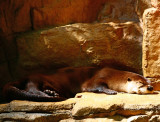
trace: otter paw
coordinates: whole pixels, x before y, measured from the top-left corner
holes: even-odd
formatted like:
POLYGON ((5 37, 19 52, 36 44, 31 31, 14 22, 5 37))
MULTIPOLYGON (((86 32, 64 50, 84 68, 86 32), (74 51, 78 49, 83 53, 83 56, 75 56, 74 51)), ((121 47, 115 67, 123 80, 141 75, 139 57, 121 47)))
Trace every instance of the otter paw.
POLYGON ((44 93, 48 94, 50 96, 59 97, 59 94, 54 91, 46 89, 45 91, 44 89, 44 93))
POLYGON ((109 95, 114 95, 118 93, 118 92, 113 90, 107 89, 109 90, 105 90, 105 93, 109 95))
POLYGON ((111 91, 107 93, 110 95, 114 95, 118 93, 115 91, 111 91))

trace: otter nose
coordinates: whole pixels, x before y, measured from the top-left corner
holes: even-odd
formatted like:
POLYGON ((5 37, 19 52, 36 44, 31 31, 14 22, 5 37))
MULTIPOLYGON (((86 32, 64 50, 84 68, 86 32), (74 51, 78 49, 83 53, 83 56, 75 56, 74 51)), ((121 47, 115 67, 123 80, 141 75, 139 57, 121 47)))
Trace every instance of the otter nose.
POLYGON ((147 90, 152 91, 153 90, 153 86, 149 86, 148 85, 147 90))

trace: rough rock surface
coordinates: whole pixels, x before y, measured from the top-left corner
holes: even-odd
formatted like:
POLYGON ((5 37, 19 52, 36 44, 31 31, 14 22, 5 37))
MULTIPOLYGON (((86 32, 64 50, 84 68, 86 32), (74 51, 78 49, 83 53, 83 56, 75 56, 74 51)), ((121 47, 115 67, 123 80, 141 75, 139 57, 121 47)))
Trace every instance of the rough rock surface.
POLYGON ((82 1, 76 0, 48 0, 12 0, 14 1, 6 0, 2 0, 0 3, 0 25, 1 31, 5 33, 5 34, 15 32, 21 32, 29 30, 34 28, 35 29, 43 27, 52 26, 56 25, 73 23, 78 22, 92 22, 97 19, 96 18, 98 13, 101 9, 106 0, 96 1, 98 0, 80 0, 82 1))
POLYGON ((82 1, 77 0, 71 1, 65 0, 57 1, 53 0, 50 6, 40 7, 42 8, 37 8, 33 9, 33 14, 32 12, 33 18, 33 28, 36 29, 48 26, 58 25, 62 25, 72 23, 82 22, 86 22, 86 23, 95 21, 99 12, 103 6, 103 4, 107 1, 105 0, 98 1, 96 0, 80 0, 82 1))
POLYGON ((144 28, 143 27, 144 32, 143 37, 144 35, 143 42, 143 68, 144 76, 150 78, 155 82, 156 80, 156 83, 154 83, 158 91, 159 89, 160 91, 160 84, 159 80, 160 76, 160 54, 159 56, 160 48, 160 29, 160 25, 159 27, 160 19, 160 10, 157 8, 150 8, 145 11, 144 14, 143 18, 144 28), (157 87, 156 85, 157 83, 157 87))
POLYGON ((117 21, 125 20, 125 22, 128 21, 138 21, 138 15, 141 19, 141 16, 144 10, 150 6, 150 0, 113 0, 115 1, 109 0, 56 0, 12 0, 14 1, 6 0, 1 0, 0 3, 0 29, 3 34, 9 34, 13 32, 21 32, 33 29, 36 29, 44 27, 59 25, 63 25, 71 23, 82 22, 91 22, 96 21, 98 16, 101 21, 103 17, 104 18, 112 18, 112 20, 117 21))
POLYGON ((127 22, 129 21, 140 22, 141 27, 143 28, 143 16, 142 18, 144 10, 151 7, 151 0, 108 0, 105 4, 103 8, 101 10, 98 15, 98 17, 97 21, 100 22, 127 22))
POLYGON ((110 65, 117 66, 121 66, 125 69, 141 73, 141 49, 142 33, 141 29, 137 23, 128 22, 126 23, 117 24, 115 23, 108 23, 86 24, 75 24, 58 27, 37 33, 25 34, 18 38, 17 39, 18 48, 19 54, 19 64, 25 69, 31 70, 32 69, 37 69, 41 67, 46 69, 48 68, 52 69, 56 66, 87 66, 92 65, 101 66, 110 65))
POLYGON ((158 110, 160 110, 159 105, 160 107, 159 99, 160 101, 160 95, 155 94, 151 95, 145 95, 127 94, 109 95, 101 94, 88 93, 84 94, 77 94, 77 96, 82 96, 83 99, 75 104, 72 110, 72 115, 75 117, 85 117, 92 116, 92 114, 98 114, 106 116, 112 116, 116 114, 122 115, 125 116, 130 116, 142 114, 143 115, 158 115, 160 111, 158 110))
POLYGON ((107 120, 127 122, 127 120, 132 122, 133 121, 138 122, 136 121, 140 121, 144 122, 154 120, 154 121, 159 120, 160 116, 159 117, 160 111, 160 94, 146 95, 141 95, 120 93, 117 95, 96 94, 94 93, 80 93, 75 96, 81 96, 81 98, 72 98, 65 101, 59 102, 40 102, 18 101, 13 101, 9 103, 0 105, 0 120, 25 121, 44 121, 42 122, 48 121, 46 122, 54 121, 69 122, 69 121, 73 122, 90 121, 96 122, 97 121, 105 121, 107 120), (78 119, 82 119, 83 120, 78 120, 78 119))
POLYGON ((160 27, 158 25, 160 22, 160 15, 159 17, 160 11, 158 9, 154 8, 149 8, 151 9, 147 9, 144 14, 144 31, 143 48, 143 65, 144 75, 148 77, 160 77, 160 62, 159 58, 160 44, 159 38, 160 40, 160 35, 159 30, 160 32, 160 27))

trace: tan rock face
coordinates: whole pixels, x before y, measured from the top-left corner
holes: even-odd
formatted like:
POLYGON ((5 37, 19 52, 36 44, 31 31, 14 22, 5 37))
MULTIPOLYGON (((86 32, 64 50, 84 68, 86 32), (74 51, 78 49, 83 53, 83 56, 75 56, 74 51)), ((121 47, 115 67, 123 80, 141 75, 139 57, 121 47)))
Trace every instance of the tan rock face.
POLYGON ((84 121, 88 122, 93 121, 93 122, 102 121, 113 121, 132 122, 136 121, 145 122, 149 121, 150 122, 154 121, 158 122, 160 119, 160 102, 159 104, 160 98, 160 94, 141 95, 120 93, 116 95, 97 94, 93 93, 80 93, 76 95, 79 96, 83 96, 80 98, 72 98, 65 101, 59 102, 41 102, 17 101, 13 101, 9 103, 0 105, 0 121, 6 120, 23 121, 36 121, 51 122, 55 121, 68 122, 79 122, 84 121), (81 120, 76 120, 79 119, 81 120))
POLYGON ((53 122, 53 121, 57 122, 62 119, 66 119, 71 117, 70 114, 71 114, 70 110, 71 110, 76 101, 76 99, 69 99, 69 100, 61 102, 55 102, 57 103, 51 102, 37 102, 19 101, 12 101, 11 103, 7 104, 1 104, 0 107, 1 108, 0 111, 2 114, 0 114, 0 121, 6 120, 15 121, 31 121, 36 122, 34 121, 53 122), (10 112, 6 114, 5 111, 6 111, 10 112))
POLYGON ((160 121, 160 116, 159 115, 155 115, 151 117, 150 121, 152 122, 156 122, 160 121))
POLYGON ((120 122, 118 121, 123 122, 127 122, 127 119, 125 117, 121 116, 117 116, 119 115, 115 116, 111 117, 113 116, 109 117, 105 118, 107 117, 104 118, 88 118, 79 120, 73 119, 66 119, 59 121, 62 122, 120 122))
POLYGON ((153 82, 153 86, 154 86, 156 90, 160 90, 160 56, 159 57, 160 47, 160 29, 159 25, 160 21, 160 10, 156 8, 151 8, 146 10, 143 17, 144 21, 144 26, 143 31, 144 29, 143 48, 143 68, 144 76, 150 78, 153 82))
POLYGON ((89 116, 93 114, 95 115, 99 113, 99 115, 104 114, 104 116, 112 116, 116 114, 122 115, 125 116, 143 115, 157 115, 156 111, 153 110, 154 109, 153 105, 157 106, 155 107, 158 111, 160 109, 158 106, 159 106, 159 102, 160 96, 159 94, 155 95, 156 94, 150 95, 145 95, 127 94, 109 95, 106 96, 105 94, 84 93, 81 93, 76 95, 78 96, 81 95, 83 99, 75 104, 75 105, 72 110, 72 115, 76 117, 79 116, 89 116), (151 113, 149 113, 150 110, 151 113))
POLYGON ((19 63, 23 68, 27 69, 40 68, 41 65, 44 68, 48 68, 52 69, 55 66, 84 66, 95 65, 99 66, 99 65, 103 66, 107 65, 116 66, 121 66, 127 69, 129 69, 141 73, 141 43, 142 37, 141 30, 138 24, 129 22, 127 23, 117 24, 113 23, 97 24, 76 24, 63 26, 54 28, 46 31, 42 31, 41 34, 37 33, 26 34, 19 38, 17 40, 19 52, 19 63))
POLYGON ((159 30, 160 32, 160 27, 158 26, 160 22, 160 11, 158 9, 154 8, 149 8, 151 9, 147 9, 144 14, 144 30, 143 47, 143 66, 144 76, 152 78, 160 77, 160 62, 159 58, 160 44, 159 38, 160 40, 160 35, 159 30))
POLYGON ((128 121, 131 122, 146 122, 150 119, 149 118, 147 115, 137 115, 139 116, 134 116, 129 118, 128 121))

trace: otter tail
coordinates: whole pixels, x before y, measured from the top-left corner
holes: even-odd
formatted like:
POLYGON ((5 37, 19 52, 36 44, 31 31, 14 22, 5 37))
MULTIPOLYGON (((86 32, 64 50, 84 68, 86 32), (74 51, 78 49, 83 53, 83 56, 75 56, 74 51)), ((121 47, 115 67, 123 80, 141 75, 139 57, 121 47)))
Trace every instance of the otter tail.
POLYGON ((52 101, 53 102, 62 101, 66 99, 66 98, 58 96, 50 96, 47 94, 37 89, 32 90, 32 92, 25 90, 25 89, 23 90, 17 87, 17 84, 20 84, 16 82, 11 82, 13 83, 9 83, 5 85, 3 89, 3 93, 2 93, 4 98, 6 101, 19 100, 26 100, 35 101, 40 102, 38 101, 44 102, 48 102, 52 101))

